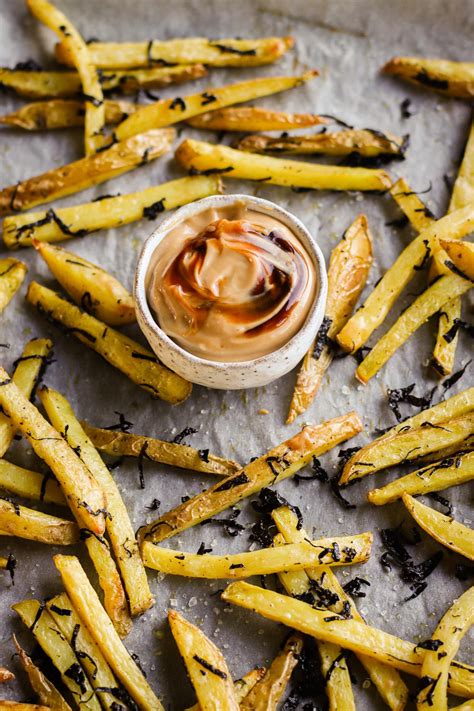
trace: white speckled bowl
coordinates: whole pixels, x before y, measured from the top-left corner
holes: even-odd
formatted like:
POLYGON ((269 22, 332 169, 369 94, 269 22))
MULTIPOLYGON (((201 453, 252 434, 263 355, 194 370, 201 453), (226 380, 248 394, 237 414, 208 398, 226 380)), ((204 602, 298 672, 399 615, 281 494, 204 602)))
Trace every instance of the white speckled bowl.
POLYGON ((310 346, 323 319, 327 293, 327 276, 324 258, 315 240, 299 219, 273 202, 247 195, 233 194, 211 196, 183 206, 164 220, 145 242, 137 263, 134 285, 137 320, 151 347, 161 361, 172 370, 191 382, 218 389, 241 389, 265 385, 284 375, 296 366, 310 346), (181 347, 160 328, 152 313, 147 300, 148 271, 152 256, 157 246, 167 233, 182 221, 195 214, 210 208, 228 206, 236 202, 244 203, 251 209, 274 217, 282 222, 296 235, 307 250, 312 259, 316 272, 318 288, 315 300, 303 326, 286 344, 275 351, 260 358, 241 362, 221 362, 204 359, 190 353, 181 347))

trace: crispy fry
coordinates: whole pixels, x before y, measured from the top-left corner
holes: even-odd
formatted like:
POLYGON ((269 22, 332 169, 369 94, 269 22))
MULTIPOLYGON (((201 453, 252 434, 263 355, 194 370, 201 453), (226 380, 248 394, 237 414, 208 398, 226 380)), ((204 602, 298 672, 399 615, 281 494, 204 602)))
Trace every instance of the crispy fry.
POLYGON ((443 459, 397 479, 383 487, 369 491, 367 495, 368 501, 375 505, 383 505, 401 498, 403 494, 419 495, 441 490, 468 482, 474 479, 474 452, 469 452, 464 454, 460 453, 443 459))
POLYGON ((241 470, 171 510, 155 521, 142 528, 140 533, 142 540, 158 543, 221 512, 247 497, 294 474, 311 460, 313 456, 318 456, 361 431, 363 427, 357 414, 353 412, 318 425, 305 427, 297 434, 285 442, 275 447, 265 455, 248 464, 241 470))
MULTIPOLYGON (((280 579, 288 593, 294 596, 312 590, 311 583, 316 583, 318 590, 326 591, 326 595, 333 597, 334 603, 326 605, 331 611, 339 613, 343 611, 346 604, 353 618, 360 622, 364 622, 351 598, 343 589, 330 566, 318 566, 317 568, 298 574, 285 573, 280 575, 280 579), (291 575, 302 575, 302 579, 296 580, 291 575)), ((332 643, 319 640, 318 645, 326 678, 326 688, 332 710, 336 711, 340 708, 351 708, 354 704, 350 679, 344 658, 340 658, 341 650, 339 646, 332 643)), ((363 654, 358 654, 358 657, 387 706, 394 711, 402 711, 409 700, 409 691, 399 674, 395 669, 363 654)), ((307 535, 305 531, 299 524, 297 517, 286 505, 272 511, 272 517, 286 544, 303 540, 307 535)), ((316 604, 320 606, 320 600, 316 604)))
POLYGON ((218 176, 196 176, 182 178, 151 187, 141 191, 124 195, 113 196, 85 204, 46 211, 6 217, 3 223, 3 239, 6 246, 11 248, 31 246, 34 238, 42 242, 61 242, 80 234, 84 236, 101 229, 114 228, 143 219, 155 220, 163 211, 172 209, 201 198, 221 192, 221 184, 218 176))
POLYGON ((34 692, 37 696, 41 704, 62 711, 71 711, 70 706, 52 683, 35 664, 18 642, 14 634, 13 639, 16 649, 17 657, 23 670, 28 677, 29 682, 34 692))
MULTIPOLYGON (((26 398, 30 399, 43 370, 47 363, 52 350, 52 342, 48 339, 33 339, 27 343, 17 364, 13 373, 12 380, 26 398)), ((0 457, 2 457, 8 449, 16 433, 16 428, 8 416, 3 411, 0 415, 0 457)))
POLYGON ((94 640, 114 673, 136 702, 145 711, 162 711, 163 707, 153 692, 142 673, 124 646, 113 625, 102 606, 96 593, 89 581, 78 559, 73 556, 55 555, 54 561, 73 606, 94 640))
POLYGON ((447 254, 447 259, 444 263, 447 268, 456 273, 463 273, 469 280, 474 281, 474 244, 468 242, 457 240, 440 240, 440 244, 447 254))
POLYGON ((449 61, 441 59, 430 59, 419 57, 394 57, 381 68, 384 73, 394 75, 407 80, 419 86, 430 89, 449 96, 470 99, 474 98, 474 63, 449 61))
POLYGON ((451 517, 443 514, 431 508, 426 506, 408 494, 404 493, 402 499, 405 506, 420 527, 425 531, 433 538, 446 547, 473 561, 474 559, 474 531, 470 528, 456 521, 451 517))
POLYGON ((279 702, 285 692, 293 671, 298 664, 299 656, 303 648, 303 640, 300 634, 292 634, 287 639, 282 649, 277 655, 263 678, 253 688, 240 705, 241 711, 276 711, 279 702))
POLYGON ((102 88, 96 68, 92 62, 87 45, 75 27, 62 12, 47 0, 26 0, 28 8, 37 19, 56 33, 66 48, 69 58, 80 76, 82 92, 85 99, 85 151, 86 155, 94 154, 99 147, 101 137, 105 123, 105 111, 102 88))
POLYGON ((368 382, 416 330, 420 327, 448 301, 469 291, 474 285, 473 281, 463 278, 456 273, 449 276, 442 276, 419 296, 402 314, 395 323, 370 351, 356 370, 356 377, 364 384, 368 382))
POLYGON ((62 506, 67 506, 66 500, 57 481, 53 478, 49 472, 44 474, 17 466, 9 462, 4 459, 0 459, 0 488, 11 493, 24 498, 36 501, 42 501, 46 503, 51 503, 62 506))
POLYGON ((191 624, 181 615, 177 611, 169 610, 168 619, 174 639, 185 664, 188 674, 197 696, 200 708, 204 711, 238 711, 239 707, 230 673, 222 653, 204 634, 199 628, 191 624))
POLYGON ((88 528, 99 535, 103 534, 105 527, 104 517, 105 499, 102 491, 92 475, 76 454, 63 439, 59 433, 47 422, 32 403, 26 398, 4 370, 0 367, 0 403, 15 425, 28 440, 36 454, 50 467, 60 484, 69 506, 80 525, 88 528))
MULTIPOLYGON (((36 206, 75 193, 113 178, 161 156, 170 149, 175 133, 173 129, 159 129, 150 131, 114 145, 99 153, 87 157, 6 188, 0 191, 0 217, 36 206)), ((70 230, 69 236, 80 236, 81 233, 70 230)))
POLYGON ((474 206, 471 205, 450 214, 433 223, 419 234, 402 252, 391 267, 387 270, 364 303, 346 324, 337 336, 338 343, 347 352, 354 352, 364 345, 372 333, 381 325, 400 294, 430 256, 433 243, 437 240, 447 236, 459 239, 471 232, 474 227, 474 206))
POLYGON ((452 662, 464 635, 474 623, 474 587, 471 587, 455 601, 443 616, 431 638, 437 643, 434 650, 427 650, 422 664, 422 673, 421 687, 417 699, 417 711, 424 711, 429 708, 438 711, 447 711, 448 707, 447 696, 452 662))
POLYGON ((101 707, 97 697, 89 682, 73 649, 63 636, 44 604, 34 600, 25 600, 12 606, 13 609, 32 633, 39 644, 61 675, 62 681, 72 695, 77 705, 86 711, 100 711, 101 707))
POLYGON ((298 373, 286 423, 292 423, 296 417, 307 409, 317 393, 326 370, 332 362, 333 352, 331 343, 349 318, 364 287, 372 264, 372 239, 365 215, 360 215, 345 232, 341 241, 332 252, 328 270, 328 293, 324 320, 316 338, 305 357, 298 373))
POLYGON ((16 678, 15 677, 15 676, 11 671, 4 667, 0 667, 0 684, 9 682, 10 681, 16 678))
MULTIPOLYGON (((386 664, 412 675, 421 676, 421 667, 426 651, 417 648, 414 644, 353 619, 344 619, 337 615, 328 617, 327 611, 315 609, 306 603, 238 580, 228 585, 221 598, 225 601, 253 611, 268 619, 277 621, 316 638, 332 642, 357 653, 362 653, 386 664)), ((474 695, 473 668, 458 662, 450 666, 449 688, 452 693, 464 697, 470 698, 474 695)))
POLYGON ((230 107, 204 113, 190 119, 186 123, 194 128, 222 131, 237 131, 241 132, 250 131, 279 130, 286 131, 286 130, 331 123, 328 119, 316 114, 304 113, 289 113, 271 110, 261 107, 230 107))
POLYGON ((79 541, 79 530, 75 522, 47 514, 0 499, 0 535, 14 536, 25 539, 53 545, 71 545, 79 541))
POLYGON ((211 579, 228 578, 240 579, 256 575, 266 575, 286 571, 300 570, 321 565, 341 565, 356 564, 368 561, 373 537, 370 532, 352 536, 325 538, 317 540, 306 539, 301 542, 279 547, 240 553, 232 555, 192 554, 160 547, 145 541, 142 547, 142 555, 145 566, 168 574, 211 579))
MULTIPOLYGON (((163 64, 187 64, 196 62, 213 66, 257 66, 274 62, 293 46, 293 37, 269 37, 253 39, 225 39, 189 38, 174 39, 166 41, 154 40, 147 42, 104 43, 96 42, 88 44, 92 60, 97 67, 110 69, 144 67, 163 64)), ((71 64, 71 59, 67 47, 63 42, 55 46, 55 58, 62 63, 71 64)))
POLYGON ((174 403, 180 402, 187 398, 191 391, 191 384, 159 363, 153 353, 125 335, 109 327, 94 317, 82 311, 58 294, 36 282, 31 282, 27 294, 27 299, 42 314, 49 320, 75 335, 81 342, 90 347, 133 381, 155 397, 174 403))
POLYGON ((4 258, 0 260, 0 315, 11 300, 22 284, 26 276, 28 269, 27 265, 20 261, 12 258, 4 258))
POLYGON ((418 427, 408 427, 407 431, 400 431, 394 435, 381 437, 359 450, 345 465, 339 482, 341 485, 398 464, 415 460, 454 445, 461 451, 464 445, 473 438, 474 418, 474 412, 469 412, 458 417, 443 421, 439 424, 423 424, 418 427))
POLYGON ((110 455, 117 456, 124 456, 139 457, 145 452, 148 460, 192 470, 222 476, 228 476, 240 470, 241 466, 235 461, 216 456, 206 451, 206 457, 201 456, 198 450, 186 445, 163 441, 150 437, 139 435, 129 432, 122 432, 96 428, 82 421, 82 427, 96 448, 110 455))
POLYGON ((293 187, 301 187, 313 189, 342 190, 384 190, 391 186, 391 179, 385 171, 377 169, 354 168, 316 164, 245 153, 222 145, 216 145, 189 139, 185 139, 176 150, 175 157, 182 166, 190 171, 205 174, 210 171, 223 174, 227 177, 254 180, 264 183, 293 187))
MULTIPOLYGON (((83 126, 85 117, 84 103, 80 101, 59 99, 54 99, 47 101, 40 101, 24 105, 15 112, 0 116, 0 124, 31 131, 40 131, 83 126)), ((126 101, 116 101, 104 100, 105 112, 105 123, 110 124, 116 124, 132 113, 137 110, 138 104, 126 101)))
POLYGON ((459 209, 473 202, 474 202, 474 120, 471 125, 470 131, 466 145, 463 158, 452 192, 449 208, 449 212, 459 209))
POLYGON ((134 300, 130 292, 114 277, 103 269, 75 254, 58 247, 53 246, 34 240, 33 245, 44 260, 53 275, 78 306, 99 319, 112 326, 118 326, 136 322, 134 300))
POLYGON ((168 126, 207 112, 209 108, 218 109, 223 107, 248 101, 297 87, 317 76, 318 71, 312 70, 299 76, 289 77, 273 77, 256 79, 220 87, 216 87, 200 93, 172 99, 161 100, 143 107, 122 122, 114 132, 114 139, 120 141, 148 130, 168 126))
MULTIPOLYGON (((257 668, 252 670, 242 677, 234 682, 234 691, 236 699, 239 704, 245 699, 255 685, 262 679, 266 672, 266 668, 257 668)), ((194 705, 186 709, 185 711, 200 711, 201 708, 198 702, 194 705)))
POLYGON ((118 699, 114 698, 113 691, 118 689, 118 684, 110 668, 98 646, 91 636, 86 627, 82 624, 79 617, 66 593, 61 593, 47 601, 47 608, 57 626, 66 640, 70 644, 81 663, 84 670, 103 707, 112 710, 118 699), (110 688, 110 692, 100 690, 110 688))
MULTIPOLYGON (((306 155, 323 154, 338 156, 358 155, 366 158, 381 157, 386 159, 403 157, 406 149, 406 139, 389 133, 385 134, 367 129, 351 129, 342 131, 305 135, 276 137, 261 135, 255 135, 247 136, 240 140, 235 147, 243 151, 255 153, 306 155)), ((261 128, 245 128, 239 130, 275 130, 265 126, 261 128)))
POLYGON ((67 440, 74 449, 79 451, 81 459, 87 467, 94 475, 105 493, 110 516, 106 520, 106 527, 112 546, 126 589, 132 615, 136 616, 144 613, 154 602, 150 591, 144 567, 140 557, 134 531, 126 508, 115 481, 77 419, 68 401, 55 390, 43 388, 39 394, 42 403, 52 423, 62 432, 67 432, 67 440))

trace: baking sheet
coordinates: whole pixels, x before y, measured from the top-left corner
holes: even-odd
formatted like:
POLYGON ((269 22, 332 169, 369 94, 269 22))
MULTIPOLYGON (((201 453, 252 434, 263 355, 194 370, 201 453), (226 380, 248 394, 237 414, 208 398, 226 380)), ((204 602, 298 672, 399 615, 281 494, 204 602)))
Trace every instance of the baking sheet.
MULTIPOLYGON (((443 98, 378 74, 379 67, 394 54, 418 54, 472 61, 473 0, 434 0, 375 2, 248 0, 173 1, 172 5, 161 0, 61 0, 59 4, 87 38, 93 36, 106 40, 137 40, 192 35, 230 36, 295 35, 297 47, 274 66, 251 69, 213 71, 208 79, 177 89, 182 94, 258 75, 278 75, 318 68, 322 76, 296 90, 260 101, 260 105, 294 111, 316 111, 335 115, 356 126, 411 134, 407 159, 388 168, 395 175, 404 176, 417 192, 432 188, 422 197, 438 217, 445 213, 449 195, 443 176, 454 179, 468 130, 470 110, 467 103, 443 98), (402 121, 399 103, 408 96, 414 116, 402 121)), ((0 356, 8 370, 31 336, 53 336, 56 361, 48 370, 45 382, 65 393, 80 416, 97 425, 110 425, 119 419, 115 411, 124 413, 137 432, 169 439, 188 425, 200 430, 186 442, 245 462, 296 432, 298 425, 283 425, 294 381, 294 372, 268 387, 241 392, 210 391, 197 386, 188 402, 175 408, 151 398, 82 345, 48 325, 24 303, 25 285, 0 318, 0 342, 11 344, 0 356), (268 415, 257 414, 262 407, 270 410, 268 415)), ((353 533, 369 529, 375 533, 374 553, 369 564, 345 570, 339 577, 343 582, 359 574, 372 583, 358 607, 369 623, 417 642, 430 636, 439 616, 467 586, 453 576, 455 565, 462 560, 447 552, 421 597, 404 604, 409 592, 396 569, 387 574, 380 565, 380 529, 409 519, 399 503, 379 509, 365 504, 365 492, 376 484, 373 476, 347 492, 358 508, 344 511, 323 484, 288 480, 277 486, 280 493, 302 509, 306 527, 317 535, 353 533)), ((193 703, 193 694, 166 624, 166 609, 174 606, 205 630, 223 651, 235 679, 256 664, 268 664, 285 634, 285 629, 243 610, 226 608, 213 592, 225 586, 223 581, 189 581, 174 577, 161 578, 151 570, 149 576, 157 605, 136 623, 126 645, 139 656, 152 685, 171 709, 193 703)), ((366 443, 375 428, 395 422, 386 403, 386 390, 419 381, 418 394, 437 383, 427 366, 436 326, 433 322, 421 330, 365 388, 355 383, 353 358, 335 361, 313 405, 300 420, 315 423, 355 408, 362 416, 367 430, 346 447, 366 443)), ((412 237, 411 230, 385 226, 399 214, 388 196, 308 192, 296 194, 288 190, 226 180, 226 192, 246 192, 277 201, 302 219, 314 232, 319 225, 319 242, 326 258, 350 222, 363 210, 368 216, 374 239, 375 262, 370 280, 372 285, 412 237)), ((60 580, 52 564, 52 547, 4 539, 1 552, 13 552, 19 561, 14 588, 2 574, 1 591, 0 663, 13 667, 11 634, 16 631, 31 649, 33 641, 8 607, 24 597, 42 597, 60 592, 60 580)), ((77 130, 32 134, 2 129, 0 133, 1 184, 5 186, 82 156, 82 132, 77 130)), ((126 462, 114 472, 136 527, 152 517, 145 507, 158 497, 162 512, 211 484, 211 478, 145 463, 146 489, 140 491, 136 462, 126 462)), ((32 56, 47 66, 54 39, 51 33, 38 25, 19 0, 0 0, 0 64, 9 66, 32 56)), ((66 247, 102 265, 131 287, 137 252, 155 224, 146 221, 70 242, 66 247)), ((183 174, 170 155, 110 183, 58 202, 67 205, 86 201, 100 194, 133 191, 183 174)), ((171 546, 193 551, 203 541, 217 553, 245 550, 249 544, 249 530, 233 539, 216 526, 197 527, 170 541, 171 546)), ((383 708, 373 688, 363 689, 366 673, 354 664, 358 709, 383 708)), ((467 485, 447 492, 458 520, 471 524, 470 492, 467 485)), ((51 283, 43 262, 29 249, 18 255, 30 264, 29 278, 51 283)), ((25 466, 40 467, 25 442, 15 442, 7 458, 25 466)), ((409 287, 390 317, 389 323, 423 286, 424 274, 409 287)), ((418 563, 439 548, 424 539, 412 552, 418 563)), ((10 699, 29 693, 20 673, 19 681, 1 690, 10 699)), ((242 502, 239 522, 251 524, 255 520, 249 501, 242 502)), ((469 342, 461 335, 457 367, 467 362, 469 342)), ((2 113, 22 104, 8 93, 1 96, 2 113)), ((472 662, 472 638, 464 641, 459 657, 472 662)), ((472 370, 451 390, 450 395, 472 384, 472 370)), ((338 460, 336 451, 324 457, 324 464, 332 473, 338 460)), ((203 136, 215 141, 214 136, 183 128, 182 135, 203 136)), ((378 475, 378 482, 394 479, 396 472, 378 475)), ((173 89, 160 92, 161 96, 173 95, 173 89)))

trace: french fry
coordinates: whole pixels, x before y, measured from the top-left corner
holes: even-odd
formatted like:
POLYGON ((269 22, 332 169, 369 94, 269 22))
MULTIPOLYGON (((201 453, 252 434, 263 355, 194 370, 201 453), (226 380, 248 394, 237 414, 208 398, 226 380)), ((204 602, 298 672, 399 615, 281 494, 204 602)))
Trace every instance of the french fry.
POLYGON ((114 690, 118 690, 118 684, 111 670, 102 653, 75 611, 66 593, 61 593, 47 601, 47 608, 55 623, 66 640, 70 644, 81 663, 92 687, 96 692, 103 708, 113 710, 117 700, 113 694, 114 690), (103 691, 108 688, 112 691, 103 691))
POLYGON ((444 458, 440 461, 436 462, 395 480, 381 488, 368 491, 367 500, 374 505, 382 505, 393 502, 402 497, 403 494, 416 495, 426 494, 434 491, 438 491, 465 483, 474 479, 474 452, 468 452, 444 458))
POLYGON ((279 702, 285 692, 293 671, 297 665, 303 648, 303 640, 301 636, 297 634, 292 634, 287 639, 282 649, 277 655, 263 678, 257 683, 241 703, 240 706, 241 711, 276 711, 279 702))
POLYGON ((302 187, 312 189, 337 190, 358 190, 365 191, 384 190, 390 187, 391 179, 385 171, 377 169, 355 168, 308 163, 254 154, 250 154, 222 145, 216 145, 189 139, 185 139, 175 152, 175 157, 183 167, 194 173, 216 172, 232 178, 252 180, 264 183, 292 187, 302 187))
MULTIPOLYGON (((79 127, 84 125, 85 113, 84 103, 80 101, 60 99, 53 99, 48 101, 40 101, 25 105, 16 111, 0 117, 0 124, 31 131, 42 131, 62 128, 79 127)), ((137 110, 137 104, 126 101, 116 101, 104 100, 105 120, 106 124, 116 124, 132 113, 137 110)))
POLYGON ((62 711, 71 711, 70 707, 63 697, 53 684, 35 664, 18 642, 14 634, 13 639, 16 649, 17 657, 23 670, 27 676, 30 684, 40 703, 46 706, 62 711))
POLYGON ((239 707, 230 673, 222 653, 200 629, 190 623, 181 615, 177 611, 169 610, 168 619, 174 639, 185 664, 188 674, 197 696, 200 708, 204 711, 238 711, 239 707))
POLYGON ((462 295, 474 287, 474 282, 455 273, 448 276, 442 276, 422 293, 402 314, 395 323, 368 353, 356 370, 356 376, 363 384, 367 383, 408 339, 420 327, 445 304, 454 297, 462 295))
MULTIPOLYGON (((92 61, 97 67, 109 69, 145 67, 163 64, 179 64, 200 63, 212 66, 257 66, 274 62, 293 46, 293 37, 266 37, 254 39, 222 39, 194 38, 174 39, 166 41, 154 40, 146 42, 103 43, 93 42, 88 45, 92 61)), ((60 63, 71 64, 70 53, 63 42, 55 46, 55 57, 60 63)))
POLYGON ((8 535, 53 545, 71 545, 79 541, 79 530, 75 522, 47 514, 4 500, 0 498, 0 535, 8 535))
POLYGON ((456 273, 463 273, 469 280, 474 281, 474 244, 463 241, 455 240, 440 240, 440 245, 447 254, 448 258, 444 263, 447 268, 456 273))
POLYGON ((105 111, 102 88, 96 68, 91 60, 87 44, 74 26, 62 12, 47 0, 26 0, 28 9, 37 19, 58 35, 66 48, 70 59, 77 71, 81 80, 82 92, 85 99, 85 155, 93 155, 100 146, 100 141, 105 124, 105 111))
POLYGON ((67 432, 67 442, 79 452, 81 459, 89 470, 93 473, 105 493, 110 516, 106 520, 106 527, 112 546, 126 589, 132 615, 136 616, 144 613, 153 603, 153 598, 149 588, 145 570, 140 556, 134 532, 127 510, 115 481, 90 440, 82 428, 67 400, 55 390, 43 388, 39 394, 42 403, 53 425, 61 432, 67 432))
POLYGON ((194 128, 222 131, 237 131, 242 132, 249 131, 284 130, 294 129, 330 123, 328 119, 313 113, 289 113, 271 110, 261 107, 229 107, 204 113, 187 120, 187 124, 194 128))
MULTIPOLYGON (((176 132, 172 129, 159 129, 150 131, 114 145, 108 149, 87 157, 6 188, 0 191, 0 216, 26 210, 38 205, 84 190, 118 176, 166 153, 170 148, 176 132)), ((69 236, 81 236, 81 233, 70 229, 69 236)))
POLYGON ((466 145, 463 158, 453 189, 449 207, 449 211, 451 212, 474 202, 474 121, 471 125, 470 131, 466 145))
POLYGON ((452 238, 460 239, 470 233, 474 228, 474 206, 470 205, 447 215, 433 223, 419 234, 401 253, 392 266, 388 269, 364 303, 349 320, 337 336, 337 342, 347 352, 354 352, 364 345, 372 333, 382 324, 398 297, 405 287, 426 262, 431 253, 433 242, 448 236, 452 238))
POLYGON ((318 391, 325 373, 332 361, 333 351, 331 344, 337 334, 349 318, 364 287, 372 264, 372 240, 365 215, 360 215, 345 232, 341 241, 332 252, 328 270, 328 294, 326 304, 325 317, 314 342, 305 357, 298 373, 286 422, 291 423, 300 414, 308 408, 318 391))
MULTIPOLYGON (((332 156, 339 156, 358 155, 366 158, 381 157, 386 159, 397 158, 403 158, 406 147, 406 139, 389 133, 386 134, 368 129, 351 129, 341 131, 307 135, 273 137, 262 135, 255 135, 247 136, 240 140, 235 147, 243 151, 254 153, 305 155, 324 154, 332 156)), ((239 130, 275 130, 265 126, 261 128, 244 128, 239 130)))
POLYGON ((303 428, 301 432, 271 450, 265 455, 247 464, 244 468, 208 489, 173 509, 140 530, 141 540, 158 543, 220 513, 245 498, 260 491, 264 487, 273 485, 294 474, 311 461, 312 457, 320 455, 360 432, 364 427, 355 411, 321 424, 303 428))
POLYGON ((25 600, 12 606, 12 608, 18 615, 31 632, 42 649, 52 662, 61 675, 61 680, 70 692, 76 704, 86 711, 101 711, 101 706, 95 692, 92 688, 72 647, 61 634, 51 615, 43 603, 33 600, 25 600))
MULTIPOLYGON (((40 377, 47 363, 51 353, 53 344, 49 339, 33 339, 27 343, 17 364, 13 373, 12 380, 26 398, 30 399, 40 377)), ((3 411, 0 415, 0 457, 2 457, 8 449, 16 433, 16 428, 8 416, 3 411)))
MULTIPOLYGON (((339 616, 328 616, 327 611, 315 609, 306 603, 241 581, 237 581, 229 584, 221 596, 224 601, 253 611, 268 619, 273 620, 316 638, 334 643, 358 653, 362 653, 399 670, 415 676, 421 676, 421 668, 425 652, 412 643, 353 619, 346 620, 339 616)), ((449 667, 450 674, 449 687, 451 693, 460 696, 470 698, 474 695, 473 668, 457 661, 449 667)))
POLYGON ((416 427, 410 427, 407 423, 408 431, 402 431, 390 436, 384 436, 367 445, 360 450, 345 464, 339 481, 340 485, 346 484, 350 481, 408 461, 416 460, 434 452, 438 452, 448 447, 457 446, 458 450, 462 450, 464 445, 472 439, 474 423, 474 414, 472 411, 462 415, 433 425, 427 420, 427 424, 416 427))
POLYGON ((106 325, 94 317, 84 312, 55 292, 36 282, 30 282, 27 294, 27 300, 50 321, 57 324, 63 329, 71 333, 137 384, 155 397, 174 403, 181 402, 188 397, 191 391, 191 384, 159 363, 154 354, 130 338, 106 325))
POLYGON ((20 261, 12 258, 4 258, 0 260, 0 315, 11 300, 22 284, 26 276, 28 269, 27 265, 20 261))
POLYGON ((132 323, 136 321, 134 300, 130 292, 114 277, 103 269, 75 254, 58 247, 53 246, 34 240, 33 245, 46 263, 53 275, 78 306, 99 319, 112 326, 118 326, 132 323))
POLYGON ((245 102, 297 87, 317 76, 318 71, 312 70, 298 76, 260 78, 220 87, 216 87, 200 93, 172 99, 161 100, 143 107, 123 121, 115 130, 113 139, 120 141, 152 129, 168 126, 207 112, 209 108, 218 109, 231 105, 245 102))
MULTIPOLYGON (((134 93, 140 89, 149 89, 158 88, 199 78, 206 75, 207 71, 202 64, 137 69, 128 68, 123 71, 99 71, 98 77, 104 92, 113 90, 128 94, 134 93)), ((19 70, 0 67, 0 85, 13 90, 22 96, 35 99, 56 98, 66 98, 80 96, 82 92, 82 86, 80 76, 75 72, 33 71, 19 70)), ((111 102, 104 101, 107 121, 107 104, 111 102)))
POLYGON ((409 221, 413 228, 418 232, 422 232, 433 224, 436 220, 430 211, 419 197, 417 193, 411 189, 405 179, 399 178, 389 191, 391 195, 409 221))
MULTIPOLYGON (((234 682, 234 691, 236 699, 239 704, 243 701, 257 683, 262 679, 266 672, 266 668, 257 668, 252 670, 242 677, 234 682)), ((185 711, 200 711, 201 708, 198 702, 194 705, 186 709, 185 711)))
POLYGON ((474 63, 458 62, 439 59, 430 59, 419 57, 394 57, 381 68, 384 73, 393 75, 407 80, 419 86, 453 97, 470 99, 474 98, 474 63))
POLYGON ((54 562, 60 574, 67 593, 77 613, 93 638, 115 675, 119 679, 140 708, 146 711, 162 711, 163 707, 146 680, 144 676, 124 646, 107 614, 102 606, 96 593, 89 581, 78 559, 73 556, 55 555, 54 562))
POLYGON ((24 498, 36 501, 41 501, 62 506, 68 506, 66 500, 57 481, 53 478, 49 472, 45 474, 23 468, 13 464, 3 459, 0 459, 0 488, 11 493, 24 498))
POLYGON ((32 246, 33 238, 43 242, 59 242, 70 239, 79 233, 84 236, 101 229, 114 228, 143 219, 155 220, 163 211, 172 209, 201 198, 221 192, 220 179, 216 176, 196 176, 182 178, 151 187, 141 191, 124 195, 110 197, 84 204, 47 211, 7 217, 3 223, 3 241, 8 248, 32 246))
POLYGON ((4 667, 0 667, 0 684, 6 683, 16 678, 15 677, 15 676, 11 671, 4 667))
POLYGON ((298 543, 231 555, 192 554, 160 547, 145 541, 142 547, 142 555, 145 566, 167 574, 213 579, 226 578, 240 579, 256 575, 266 575, 286 571, 300 570, 321 565, 343 565, 363 563, 369 559, 373 537, 370 532, 352 536, 327 538, 316 540, 306 539, 298 543))
POLYGON ((96 448, 112 456, 120 456, 141 457, 145 451, 146 459, 172 466, 176 466, 194 471, 224 476, 228 476, 240 470, 241 466, 237 462, 214 455, 206 452, 205 460, 199 453, 199 451, 190 446, 160 440, 128 432, 115 431, 93 427, 85 422, 81 422, 83 429, 96 448))
POLYGON ((403 503, 418 525, 433 538, 446 547, 471 560, 474 560, 474 531, 470 528, 456 521, 451 517, 443 514, 431 508, 426 506, 405 492, 402 496, 403 503))
MULTIPOLYGON (((293 596, 311 591, 311 583, 316 583, 317 589, 324 591, 335 601, 327 606, 329 610, 339 613, 343 611, 345 604, 354 619, 360 622, 364 622, 350 596, 345 592, 331 568, 327 566, 320 566, 302 573, 295 574, 287 573, 280 574, 280 579, 288 593, 293 596), (298 581, 292 575, 303 576, 298 581)), ((344 659, 340 658, 341 651, 340 646, 319 640, 318 645, 326 678, 326 689, 332 710, 336 711, 340 708, 352 708, 354 704, 350 678, 344 659)), ((358 657, 383 700, 392 711, 402 711, 408 702, 409 692, 405 684, 396 670, 366 655, 358 654, 358 657)), ((295 514, 286 505, 272 511, 272 517, 284 541, 290 543, 301 541, 307 536, 305 530, 301 527, 295 514)))
POLYGON ((77 521, 82 525, 99 535, 103 534, 105 527, 104 515, 105 503, 103 492, 92 475, 76 454, 63 439, 59 433, 47 422, 32 403, 26 398, 4 370, 0 367, 0 404, 18 430, 27 438, 36 454, 51 468, 77 521))
POLYGON ((435 649, 427 649, 422 665, 422 687, 418 694, 417 701, 417 711, 424 711, 429 708, 438 711, 447 711, 448 707, 447 694, 452 661, 465 634, 474 623, 474 587, 471 587, 455 601, 443 616, 432 636, 435 649))

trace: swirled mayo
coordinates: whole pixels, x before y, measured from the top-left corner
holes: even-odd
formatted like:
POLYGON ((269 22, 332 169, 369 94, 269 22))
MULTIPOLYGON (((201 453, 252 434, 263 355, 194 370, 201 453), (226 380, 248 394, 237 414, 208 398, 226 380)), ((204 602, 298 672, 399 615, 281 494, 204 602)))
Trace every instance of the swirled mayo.
POLYGON ((171 230, 157 246, 150 265, 147 296, 151 308, 162 330, 190 353, 211 361, 248 361, 272 352, 285 344, 304 324, 316 295, 316 273, 311 257, 293 232, 278 219, 247 208, 242 202, 234 205, 209 209, 188 218, 171 230))

